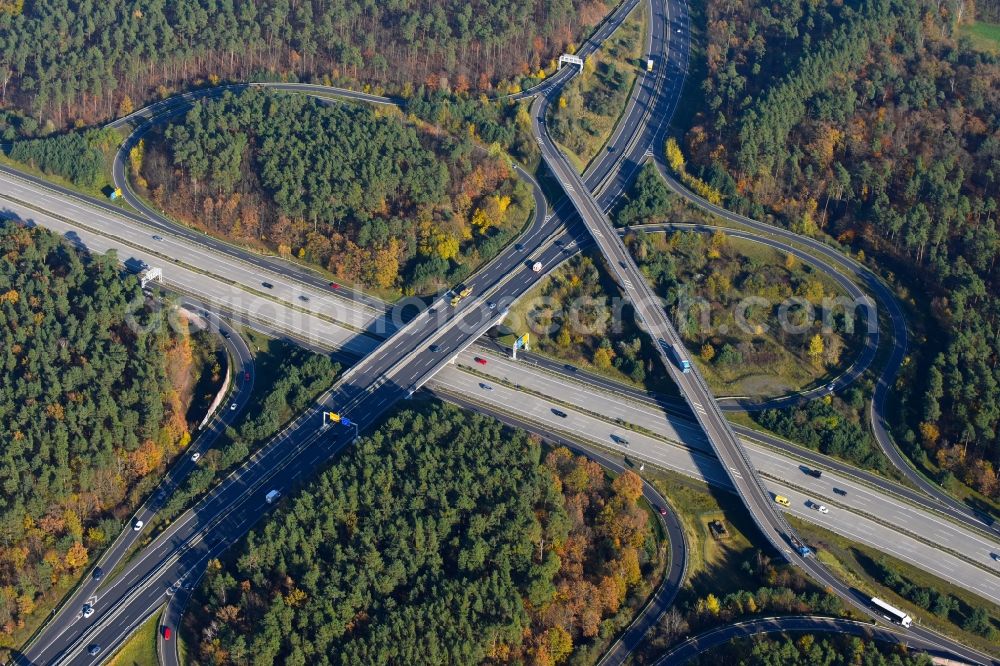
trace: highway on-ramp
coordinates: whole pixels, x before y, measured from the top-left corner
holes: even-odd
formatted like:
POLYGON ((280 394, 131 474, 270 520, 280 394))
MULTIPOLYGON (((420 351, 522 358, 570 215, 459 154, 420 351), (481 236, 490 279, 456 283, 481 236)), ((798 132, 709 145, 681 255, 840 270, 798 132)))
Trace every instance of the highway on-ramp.
POLYGON ((687 639, 673 648, 655 662, 655 666, 677 666, 685 663, 702 653, 736 639, 775 633, 839 633, 882 642, 898 644, 923 652, 940 659, 953 659, 951 652, 935 642, 925 641, 899 628, 874 625, 868 622, 819 616, 779 616, 747 620, 714 628, 687 639))
MULTIPOLYGON (((680 337, 614 228, 575 170, 549 137, 544 116, 558 89, 536 98, 531 111, 532 126, 541 147, 543 160, 561 184, 606 260, 614 278, 635 310, 639 323, 652 338, 662 364, 683 394, 729 478, 762 534, 786 560, 801 568, 816 581, 861 611, 868 613, 868 599, 835 576, 806 549, 776 505, 700 373, 693 363, 681 370, 688 356, 680 337)), ((950 645, 958 655, 981 661, 985 656, 922 627, 913 627, 912 631, 922 639, 950 645)))

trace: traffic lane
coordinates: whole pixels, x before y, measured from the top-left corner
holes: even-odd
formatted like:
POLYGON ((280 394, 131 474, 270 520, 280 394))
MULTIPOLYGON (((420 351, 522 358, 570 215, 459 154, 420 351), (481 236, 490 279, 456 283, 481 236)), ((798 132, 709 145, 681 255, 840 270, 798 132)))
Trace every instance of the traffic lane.
POLYGON ((294 304, 299 308, 328 316, 359 330, 375 329, 392 331, 393 321, 385 316, 382 308, 374 309, 366 305, 339 297, 328 285, 304 284, 293 276, 274 270, 273 263, 258 256, 248 258, 221 253, 197 239, 192 240, 174 233, 174 229, 160 231, 150 226, 48 193, 43 189, 14 179, 6 180, 0 172, 0 182, 4 187, 4 208, 24 219, 35 217, 43 226, 50 227, 42 221, 57 219, 18 203, 24 201, 40 208, 79 222, 74 225, 59 219, 63 227, 71 227, 81 237, 86 233, 87 237, 102 236, 100 247, 117 249, 122 261, 140 252, 151 259, 146 264, 162 268, 166 276, 173 271, 176 263, 197 267, 215 277, 294 304))
MULTIPOLYGON (((435 378, 433 386, 458 395, 468 395, 471 399, 515 411, 525 419, 540 424, 547 430, 592 442, 630 456, 645 460, 731 490, 732 482, 717 458, 655 437, 618 427, 570 407, 511 389, 500 384, 488 384, 489 388, 484 387, 481 379, 457 369, 446 368, 435 378)), ((805 501, 813 498, 785 483, 766 478, 764 483, 769 492, 766 500, 773 505, 773 495, 778 494, 801 499, 788 509, 792 514, 916 564, 948 580, 953 580, 947 571, 953 571, 956 583, 980 595, 980 580, 988 574, 978 567, 845 508, 822 514, 806 506, 805 501)), ((1000 593, 1000 579, 994 576, 985 592, 988 598, 1000 593)), ((867 513, 879 515, 877 506, 867 513)))
POLYGON ((491 380, 505 382, 519 388, 598 414, 610 420, 620 419, 621 423, 642 426, 675 441, 694 442, 696 447, 705 450, 710 447, 701 429, 694 423, 656 408, 639 411, 627 401, 618 400, 606 391, 552 374, 523 367, 518 362, 471 348, 459 357, 458 362, 491 380), (643 422, 638 424, 635 419, 637 414, 642 414, 643 422), (478 363, 477 359, 484 360, 485 364, 478 363), (572 396, 568 400, 559 396, 572 396))
MULTIPOLYGON (((197 294, 209 303, 247 317, 260 318, 283 328, 310 332, 310 337, 321 337, 322 341, 357 355, 362 355, 373 348, 377 341, 354 330, 335 325, 319 325, 320 319, 315 315, 246 291, 213 277, 177 264, 164 265, 165 279, 170 285, 183 291, 197 294)), ((134 247, 126 246, 118 241, 75 224, 68 223, 59 218, 33 211, 0 196, 0 208, 26 222, 44 227, 64 236, 72 242, 91 251, 101 253, 116 250, 122 258, 132 257, 151 266, 162 265, 162 261, 154 254, 134 247)))
POLYGON ((938 548, 936 544, 921 541, 859 513, 833 507, 827 515, 815 509, 810 496, 793 487, 765 479, 765 483, 772 491, 788 498, 791 504, 785 511, 856 542, 879 550, 948 582, 955 584, 993 603, 1000 603, 1000 578, 987 572, 982 568, 938 548))
POLYGON ((699 654, 737 639, 764 634, 792 632, 836 633, 852 635, 865 639, 905 645, 943 659, 953 659, 959 655, 942 648, 935 642, 927 642, 900 628, 879 626, 872 623, 846 619, 815 616, 786 616, 782 617, 755 619, 714 628, 685 640, 655 662, 653 666, 675 666, 686 663, 699 654))
MULTIPOLYGON (((273 447, 257 460, 253 460, 224 481, 192 510, 173 523, 165 532, 154 539, 137 560, 129 565, 102 593, 106 608, 113 606, 121 601, 135 583, 144 579, 170 559, 177 549, 197 547, 198 542, 191 543, 193 538, 201 529, 224 511, 229 503, 245 494, 252 487, 258 476, 266 476, 272 465, 277 465, 292 452, 291 448, 273 447)), ((310 434, 317 428, 309 428, 310 434)), ((294 444, 294 440, 290 440, 288 444, 294 444)))
MULTIPOLYGON (((210 538, 215 545, 224 542, 225 525, 242 516, 259 516, 266 503, 264 496, 267 491, 252 481, 231 485, 216 496, 215 512, 203 521, 182 520, 177 523, 183 528, 172 535, 168 533, 163 534, 141 553, 138 561, 133 563, 116 580, 116 596, 106 605, 106 613, 95 617, 91 625, 80 632, 65 633, 41 654, 31 656, 34 661, 47 663, 57 655, 69 649, 81 650, 95 640, 95 631, 110 631, 112 635, 119 629, 110 625, 125 613, 126 617, 136 617, 136 603, 143 609, 149 601, 165 594, 185 568, 202 559, 206 547, 201 538, 208 525, 216 530, 210 538), (242 497, 245 501, 228 510, 227 506, 242 497), (212 523, 214 519, 226 521, 220 524, 212 523), (161 543, 169 549, 165 553, 161 543)), ((267 473, 259 466, 250 466, 250 472, 267 473)))
MULTIPOLYGON (((161 216, 150 218, 112 204, 106 201, 85 195, 35 176, 4 166, 0 165, 0 177, 6 190, 8 183, 16 182, 36 188, 47 198, 51 197, 69 210, 99 211, 103 214, 111 215, 128 222, 149 227, 155 231, 166 232, 213 250, 226 256, 251 264, 257 265, 321 289, 327 282, 324 278, 308 268, 246 250, 180 224, 165 220, 161 216)), ((384 309, 384 303, 362 294, 355 294, 357 300, 374 309, 384 309)), ((342 293, 342 297, 349 298, 349 293, 342 293)))
POLYGON ((918 505, 885 494, 836 472, 826 472, 818 479, 809 475, 808 467, 775 451, 748 443, 747 448, 757 469, 775 478, 780 478, 802 489, 814 503, 825 504, 831 512, 845 506, 853 511, 875 516, 882 522, 912 533, 933 544, 940 544, 985 567, 984 577, 995 577, 1000 573, 992 554, 1000 552, 1000 542, 985 537, 981 532, 969 530, 918 505))
MULTIPOLYGON (((638 139, 635 129, 645 116, 645 109, 649 107, 648 99, 652 86, 646 87, 645 82, 649 74, 645 68, 638 68, 637 77, 624 110, 607 143, 607 149, 603 149, 597 158, 584 170, 584 181, 592 191, 613 171, 620 158, 617 154, 625 150, 624 145, 638 139)), ((650 58, 661 59, 662 55, 656 47, 661 41, 662 21, 657 20, 662 12, 663 0, 653 0, 642 7, 642 11, 648 10, 651 19, 648 23, 647 37, 643 52, 650 58)), ((628 15, 637 9, 631 8, 628 15)))
MULTIPOLYGON (((230 543, 243 536, 272 506, 267 503, 265 496, 270 489, 278 489, 283 496, 291 494, 295 485, 309 477, 321 466, 353 440, 353 431, 332 426, 321 431, 322 435, 280 467, 281 475, 274 475, 267 484, 254 486, 253 491, 239 496, 234 507, 227 509, 224 519, 211 528, 215 547, 230 543)), ((133 617, 139 613, 138 608, 145 608, 165 594, 188 572, 205 561, 206 556, 193 549, 185 552, 186 558, 158 571, 142 585, 139 592, 132 591, 115 609, 115 616, 104 620, 102 627, 90 634, 71 637, 63 648, 87 662, 81 655, 85 643, 96 642, 111 649, 123 640, 130 632, 127 627, 114 624, 116 616, 133 617)), ((368 425, 376 420, 403 395, 403 388, 390 382, 379 387, 357 407, 360 412, 369 415, 368 425)))
POLYGON ((651 118, 656 118, 658 122, 647 122, 640 132, 641 136, 636 142, 627 159, 627 168, 619 168, 608 178, 602 181, 597 190, 599 204, 603 210, 610 210, 613 204, 627 189, 650 152, 660 149, 666 130, 678 104, 683 87, 688 55, 687 32, 687 9, 684 3, 666 2, 662 13, 652 24, 663 27, 666 33, 656 45, 661 61, 653 65, 662 70, 663 78, 656 81, 657 90, 654 99, 650 102, 651 118))

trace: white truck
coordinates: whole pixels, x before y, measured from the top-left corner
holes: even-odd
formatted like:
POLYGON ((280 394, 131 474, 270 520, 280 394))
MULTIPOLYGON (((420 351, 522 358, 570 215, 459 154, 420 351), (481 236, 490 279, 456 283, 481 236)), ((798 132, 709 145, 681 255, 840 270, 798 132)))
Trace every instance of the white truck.
POLYGON ((266 500, 268 504, 272 504, 277 501, 277 500, 281 495, 278 490, 270 490, 266 496, 266 500))

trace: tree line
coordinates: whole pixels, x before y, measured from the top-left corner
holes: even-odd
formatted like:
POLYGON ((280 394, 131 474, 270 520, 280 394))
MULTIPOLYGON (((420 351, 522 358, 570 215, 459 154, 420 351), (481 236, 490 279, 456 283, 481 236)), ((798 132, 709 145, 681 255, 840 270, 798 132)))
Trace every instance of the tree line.
POLYGON ((11 159, 27 164, 47 174, 64 177, 78 187, 94 189, 103 184, 107 179, 106 168, 108 155, 116 148, 121 138, 109 130, 89 130, 84 132, 73 132, 46 138, 17 141, 10 145, 7 154, 11 159))
POLYGON ((778 14, 771 3, 715 3, 707 8, 708 43, 703 64, 708 74, 701 89, 707 109, 692 116, 683 141, 689 169, 726 198, 727 206, 759 218, 770 218, 803 234, 824 234, 871 257, 910 291, 921 294, 916 313, 928 344, 919 346, 897 389, 904 415, 894 434, 916 462, 967 483, 995 499, 1000 497, 996 468, 1000 458, 1000 288, 997 203, 1000 192, 1000 119, 994 111, 1000 104, 1000 58, 974 50, 958 29, 973 13, 961 2, 803 2, 788 0, 778 14))
POLYGON ((604 16, 608 7, 600 0, 459 0, 374 3, 357 0, 228 0, 150 0, 142 3, 53 0, 25 3, 18 1, 0 3, 0 106, 15 108, 1 123, 24 136, 81 122, 87 124, 125 113, 156 96, 163 97, 196 81, 228 79, 242 81, 279 76, 328 84, 369 85, 407 92, 414 81, 438 88, 485 91, 506 79, 515 79, 537 71, 604 16))
POLYGON ((313 98, 252 89, 197 102, 186 115, 167 126, 161 137, 139 147, 137 181, 162 208, 207 230, 235 240, 268 248, 326 268, 345 281, 419 294, 462 279, 475 265, 497 253, 521 225, 533 203, 528 189, 513 177, 509 164, 499 151, 480 151, 467 131, 456 136, 422 129, 391 115, 362 106, 321 102, 313 98))
POLYGON ((197 663, 269 664, 501 662, 556 664, 601 633, 602 622, 623 608, 628 592, 639 583, 652 549, 646 514, 637 504, 643 482, 630 472, 609 482, 600 467, 561 448, 544 455, 541 446, 524 432, 509 430, 494 420, 438 405, 426 405, 396 414, 278 509, 277 515, 253 532, 227 562, 211 561, 190 624, 197 635, 197 663))
POLYGON ((708 651, 692 659, 689 663, 695 666, 725 663, 752 664, 760 666, 812 666, 818 664, 829 666, 851 666, 861 664, 868 666, 930 666, 934 663, 926 653, 910 652, 898 645, 881 643, 852 636, 807 633, 796 637, 739 639, 708 651))
POLYGON ((94 553, 113 540, 140 497, 154 485, 167 460, 190 442, 185 416, 193 354, 189 337, 160 326, 145 327, 149 316, 138 282, 133 276, 122 278, 116 255, 89 255, 49 232, 8 221, 0 224, 0 439, 3 443, 0 464, 0 644, 10 647, 13 633, 30 622, 36 605, 50 600, 86 567, 94 553))

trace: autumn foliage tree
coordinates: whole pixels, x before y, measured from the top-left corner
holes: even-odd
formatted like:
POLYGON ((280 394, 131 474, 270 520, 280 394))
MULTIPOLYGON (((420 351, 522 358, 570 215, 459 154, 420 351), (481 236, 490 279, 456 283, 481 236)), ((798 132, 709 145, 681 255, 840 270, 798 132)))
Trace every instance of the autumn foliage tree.
POLYGON ((122 278, 116 255, 89 255, 43 229, 8 221, 0 224, 0 363, 0 437, 5 455, 0 466, 0 529, 4 536, 0 551, 0 642, 25 622, 34 606, 66 576, 77 576, 88 563, 93 548, 106 544, 121 528, 115 512, 130 512, 129 494, 151 482, 187 432, 181 397, 188 388, 171 380, 167 365, 171 352, 180 342, 166 326, 145 326, 149 315, 136 278, 122 278))
POLYGON ((668 159, 676 163, 682 148, 686 153, 686 168, 723 194, 729 208, 761 218, 769 217, 802 234, 826 233, 876 261, 923 298, 931 314, 927 343, 918 348, 899 387, 904 416, 895 435, 917 462, 933 461, 935 451, 958 445, 968 456, 950 471, 958 478, 976 478, 965 469, 977 460, 995 463, 1000 455, 1000 375, 995 361, 1000 318, 997 205, 1000 193, 999 136, 1000 75, 994 54, 977 51, 956 29, 961 15, 973 13, 970 3, 887 0, 859 3, 790 1, 773 20, 759 20, 773 6, 765 2, 717 3, 706 6, 707 32, 703 110, 694 115, 681 145, 667 147, 668 159), (933 442, 918 428, 920 423, 932 423, 939 431, 933 442))
POLYGON ((172 213, 207 230, 238 241, 269 247, 281 254, 325 267, 345 281, 356 281, 382 289, 419 293, 432 290, 498 252, 523 222, 533 200, 523 184, 513 178, 504 155, 480 149, 466 132, 455 139, 443 133, 420 131, 412 124, 367 107, 325 104, 304 96, 250 90, 195 104, 185 117, 168 126, 160 139, 146 147, 141 172, 155 201, 172 213))

